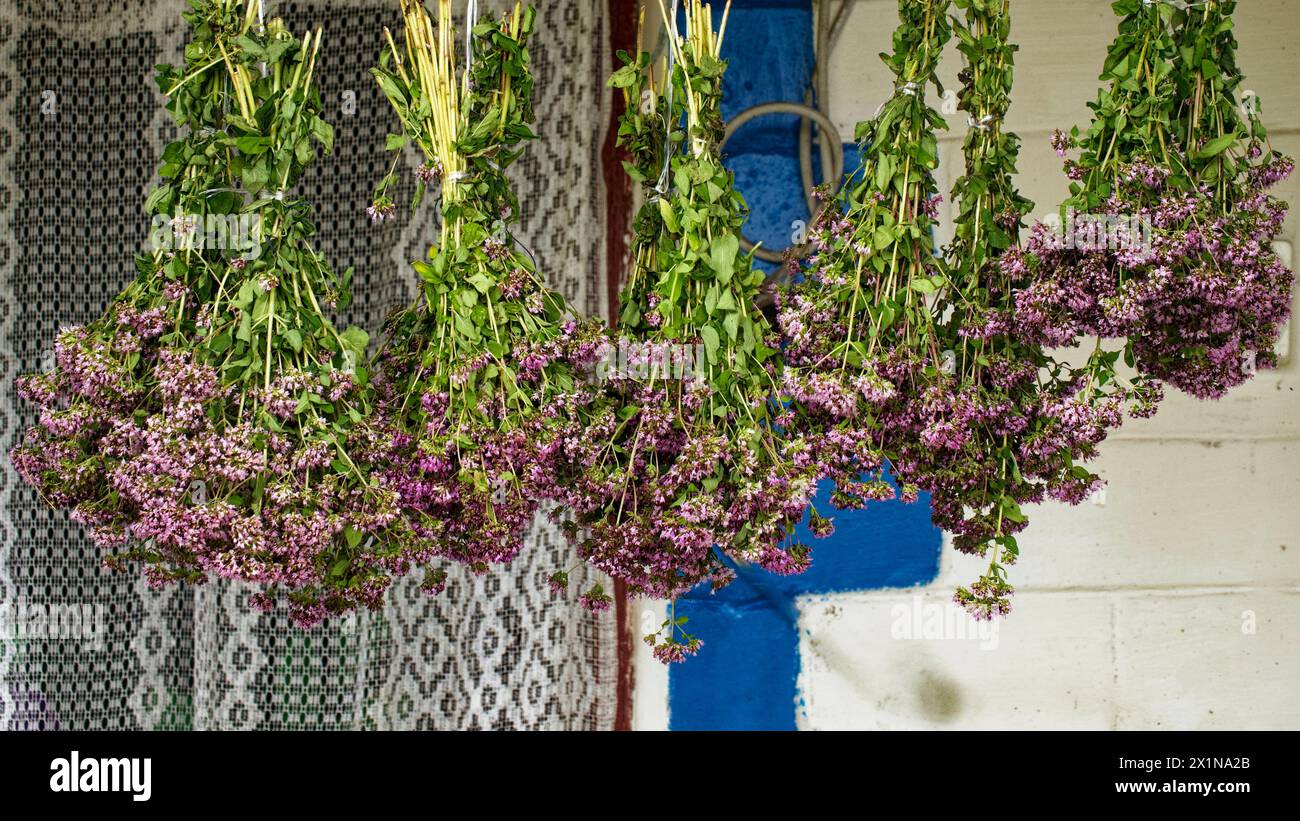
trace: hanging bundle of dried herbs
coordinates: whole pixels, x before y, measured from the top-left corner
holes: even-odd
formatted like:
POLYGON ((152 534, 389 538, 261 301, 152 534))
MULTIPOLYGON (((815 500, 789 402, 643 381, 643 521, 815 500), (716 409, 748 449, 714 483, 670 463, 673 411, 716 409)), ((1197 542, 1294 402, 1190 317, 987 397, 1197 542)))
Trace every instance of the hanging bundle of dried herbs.
POLYGON ((816 252, 809 262, 805 281, 781 295, 778 312, 790 365, 785 386, 797 402, 799 430, 807 431, 824 473, 836 481, 833 502, 840 508, 861 508, 870 501, 894 499, 897 492, 884 473, 890 466, 906 500, 915 499, 919 491, 917 466, 900 447, 910 440, 941 448, 963 435, 960 428, 948 417, 942 375, 946 364, 933 309, 936 292, 947 283, 942 259, 935 254, 933 233, 940 197, 933 174, 939 160, 936 130, 947 127, 939 114, 925 102, 929 86, 939 87, 935 73, 942 50, 952 34, 947 14, 949 0, 901 1, 893 53, 881 57, 896 78, 894 92, 872 119, 859 124, 856 135, 861 147, 861 168, 815 224, 810 237, 816 252))
POLYGON ((1071 344, 1081 335, 1128 339, 1124 358, 1144 373, 1200 398, 1215 399, 1251 378, 1258 368, 1275 366, 1273 347, 1290 310, 1293 275, 1271 250, 1288 209, 1266 192, 1293 171, 1292 161, 1269 149, 1255 98, 1238 97, 1241 81, 1233 29, 1234 0, 1208 0, 1180 8, 1171 3, 1121 0, 1113 5, 1121 19, 1120 32, 1109 52, 1102 79, 1110 84, 1091 105, 1095 118, 1086 132, 1058 133, 1054 144, 1062 156, 1078 148, 1079 158, 1065 163, 1073 194, 1063 207, 1066 231, 1039 228, 1026 249, 1036 282, 1021 296, 1019 316, 1025 328, 1053 344, 1071 344))
POLYGON ((948 279, 935 306, 943 347, 952 353, 943 374, 946 414, 962 435, 940 447, 909 446, 906 457, 919 466, 920 482, 932 495, 934 522, 952 533, 957 550, 990 559, 988 571, 974 584, 957 592, 957 600, 979 619, 1006 613, 1012 591, 1004 567, 1016 561, 1020 551, 1015 535, 1028 525, 1021 506, 1051 498, 1076 504, 1092 493, 1101 480, 1079 463, 1095 456, 1097 445, 1122 421, 1124 410, 1143 415, 1154 412, 1159 396, 1121 382, 1113 372, 1114 358, 1101 352, 1075 368, 1019 334, 1015 314, 1015 294, 1030 284, 1029 270, 1014 263, 1024 218, 1032 208, 1013 183, 1021 141, 1003 126, 1011 102, 1016 46, 1011 43, 1010 0, 954 0, 963 15, 953 23, 965 62, 958 108, 967 114, 969 128, 963 147, 965 173, 954 185, 954 239, 945 249, 948 279))
MULTIPOLYGON (((801 444, 782 429, 793 420, 780 403, 780 362, 773 330, 753 304, 765 277, 740 250, 739 233, 748 211, 719 155, 724 126, 720 110, 725 63, 719 56, 728 16, 715 31, 710 6, 691 0, 684 7, 685 35, 678 34, 675 15, 662 8, 672 58, 665 70, 654 72, 648 54, 620 55, 626 64, 611 77, 610 85, 623 90, 629 106, 619 128, 619 141, 632 155, 625 168, 648 197, 635 220, 634 262, 622 295, 617 364, 604 383, 612 405, 590 423, 585 440, 573 442, 566 456, 569 472, 560 476, 564 502, 576 515, 573 531, 581 555, 602 571, 626 581, 634 593, 672 599, 706 580, 722 586, 733 576, 722 557, 756 564, 777 573, 796 573, 809 565, 808 548, 792 543, 793 527, 805 513, 815 488, 816 472, 801 444)), ((665 661, 680 660, 700 645, 672 621, 647 639, 665 661)))
MULTIPOLYGON (((112 421, 131 414, 151 392, 152 367, 141 350, 144 344, 176 343, 180 336, 167 326, 168 307, 188 283, 179 280, 168 295, 165 288, 202 256, 219 257, 207 248, 186 247, 179 262, 168 248, 174 236, 186 237, 192 227, 187 215, 227 211, 233 196, 223 193, 234 181, 223 143, 225 134, 218 134, 229 77, 220 59, 208 61, 204 38, 196 37, 187 50, 186 67, 160 66, 157 80, 179 125, 187 129, 185 136, 169 145, 164 153, 163 182, 150 197, 146 207, 154 222, 159 247, 136 258, 137 275, 97 321, 61 332, 43 374, 18 378, 18 392, 40 409, 40 424, 26 432, 25 441, 11 453, 17 471, 53 507, 74 509, 73 518, 83 523, 100 546, 119 547, 127 540, 123 529, 130 519, 130 509, 110 502, 107 476, 115 465, 101 453, 100 444, 112 421)), ((208 25, 201 9, 186 16, 197 29, 208 25)))
POLYGON ((24 380, 23 393, 43 408, 41 423, 12 455, 19 472, 56 506, 71 507, 99 544, 114 551, 108 564, 142 561, 151 582, 202 581, 212 574, 266 585, 256 604, 270 608, 281 591, 287 592, 294 618, 303 625, 359 605, 375 605, 388 580, 378 558, 361 546, 366 534, 381 531, 396 513, 390 493, 375 487, 347 455, 349 439, 368 411, 363 330, 335 331, 323 311, 347 300, 348 277, 337 278, 310 244, 309 206, 286 196, 320 148, 330 149, 332 130, 320 117, 320 98, 312 83, 321 34, 296 38, 278 21, 258 25, 259 7, 239 0, 206 0, 184 16, 193 29, 183 68, 162 67, 158 79, 177 121, 189 134, 165 150, 162 185, 147 201, 156 226, 154 251, 137 257, 138 278, 115 301, 102 320, 61 335, 53 372, 24 380))
POLYGON ((786 381, 824 474, 836 480, 835 504, 850 508, 896 497, 887 468, 909 501, 925 490, 932 496, 934 522, 953 533, 958 550, 990 558, 990 570, 975 584, 958 592, 958 600, 980 619, 1007 612, 1011 590, 1003 570, 1019 554, 1015 535, 1028 524, 1020 506, 1051 497, 1076 502, 1088 496, 1099 480, 1077 462, 1094 456, 1096 446, 1122 418, 1126 401, 1139 413, 1152 410, 1156 397, 1120 385, 1112 374, 1116 356, 1102 352, 1077 369, 1051 358, 1036 339, 1022 337, 1015 318, 1015 296, 1031 279, 1016 251, 1022 220, 1031 208, 1012 183, 1020 141, 1001 127, 1010 102, 1016 47, 1010 43, 1009 3, 956 0, 963 17, 949 19, 950 1, 920 2, 901 2, 893 54, 883 57, 897 78, 894 95, 858 131, 863 160, 855 181, 815 225, 807 280, 781 296, 780 317, 792 365, 786 381), (933 173, 938 163, 936 131, 947 124, 926 102, 940 54, 955 30, 965 60, 959 104, 970 125, 963 152, 967 172, 955 185, 955 241, 937 255, 933 239, 940 199, 933 173))
MULTIPOLYGON (((532 83, 527 42, 533 30, 534 11, 518 5, 500 18, 471 23, 466 70, 460 69, 450 2, 440 0, 436 25, 418 2, 402 1, 405 26, 400 43, 390 35, 375 77, 403 123, 404 135, 390 138, 390 147, 414 146, 422 155, 421 185, 440 183, 442 221, 439 242, 416 267, 422 290, 417 302, 389 319, 387 343, 380 355, 374 447, 364 454, 385 486, 395 490, 403 513, 403 524, 387 536, 402 562, 426 565, 425 590, 440 592, 447 572, 432 564, 440 558, 463 563, 480 573, 517 555, 540 500, 554 495, 555 458, 563 440, 581 436, 565 419, 580 419, 593 398, 581 371, 603 352, 604 337, 599 324, 577 319, 560 295, 548 290, 529 253, 516 242, 508 227, 517 219, 518 204, 505 174, 533 133, 532 83)), ((393 206, 385 193, 392 175, 381 187, 371 214, 381 218, 393 206)))

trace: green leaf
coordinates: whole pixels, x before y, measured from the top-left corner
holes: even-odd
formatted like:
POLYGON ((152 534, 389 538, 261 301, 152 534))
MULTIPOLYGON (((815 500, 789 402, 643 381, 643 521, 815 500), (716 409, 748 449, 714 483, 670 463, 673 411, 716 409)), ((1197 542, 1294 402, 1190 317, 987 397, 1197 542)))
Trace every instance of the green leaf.
POLYGON ((441 278, 434 266, 427 263, 417 261, 413 263, 413 267, 425 282, 432 284, 437 283, 441 278))
POLYGON ((876 167, 876 183, 878 191, 886 191, 893 176, 894 168, 893 163, 890 157, 886 156, 881 158, 876 167))
POLYGON ((1017 524, 1021 524, 1027 521, 1018 504, 1012 499, 1008 497, 1002 497, 1002 507, 1003 515, 1007 520, 1017 524))
POLYGON ((725 285, 729 280, 735 268, 736 259, 739 249, 739 239, 733 232, 714 240, 710 250, 709 263, 725 285))
POLYGON ((343 530, 346 542, 349 548, 356 549, 361 543, 364 534, 349 525, 343 530))
POLYGON ((723 323, 728 336, 733 342, 738 339, 740 313, 736 312, 732 312, 725 317, 723 323))
POLYGON ((332 153, 335 134, 334 127, 329 123, 319 117, 315 117, 312 121, 311 128, 314 138, 321 143, 323 149, 326 154, 332 153))
POLYGON ((241 137, 236 140, 236 146, 241 153, 252 155, 258 155, 263 153, 270 147, 270 139, 265 137, 251 135, 241 137))
POLYGON ((309 140, 305 137, 298 140, 294 147, 294 156, 299 165, 305 166, 311 163, 315 158, 315 151, 309 140))
POLYGON ((681 228, 676 214, 670 203, 664 197, 657 200, 658 208, 664 223, 670 232, 674 234, 680 233, 681 228))
POLYGON ((216 355, 223 354, 233 344, 233 340, 230 331, 226 330, 211 340, 208 347, 211 352, 216 355))
POLYGON ((1215 157, 1222 153, 1238 141, 1239 137, 1235 132, 1223 135, 1216 139, 1209 142, 1197 152, 1197 159, 1207 159, 1215 157))
POLYGON ((875 229, 873 236, 873 246, 877 251, 887 248, 894 242, 895 236, 892 230, 884 226, 880 226, 875 229))
POLYGON ((630 179, 636 182, 644 182, 646 179, 645 175, 632 163, 628 161, 623 161, 622 165, 626 173, 630 179))
POLYGON ((718 332, 711 326, 704 326, 700 331, 701 338, 705 346, 706 354, 710 364, 717 364, 718 360, 717 354, 720 344, 720 338, 718 332))
POLYGON ((636 65, 630 64, 622 67, 614 72, 608 81, 608 87, 621 89, 631 87, 637 83, 640 73, 636 65))
POLYGON ((339 335, 344 348, 354 354, 356 363, 364 360, 369 343, 369 335, 365 330, 355 327, 351 327, 339 335))
POLYGON ((249 192, 255 194, 264 189, 269 178, 269 171, 265 162, 260 161, 245 166, 242 173, 242 181, 249 192))
POLYGON ((480 337, 478 330, 464 315, 458 313, 453 316, 453 324, 457 331, 471 341, 477 341, 480 337))

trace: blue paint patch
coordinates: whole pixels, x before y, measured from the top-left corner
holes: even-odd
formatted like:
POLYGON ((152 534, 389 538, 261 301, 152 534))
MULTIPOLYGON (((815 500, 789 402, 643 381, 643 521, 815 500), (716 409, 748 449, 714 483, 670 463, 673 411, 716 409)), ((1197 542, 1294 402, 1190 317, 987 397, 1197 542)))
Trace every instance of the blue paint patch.
MULTIPOLYGON (((675 615, 688 617, 685 629, 706 642, 699 655, 669 670, 670 728, 676 730, 736 729, 795 729, 799 646, 797 597, 882 588, 903 588, 926 583, 938 576, 942 534, 931 524, 929 498, 924 495, 915 503, 876 503, 869 510, 833 512, 837 532, 827 539, 813 540, 805 521, 798 531, 798 540, 813 547, 813 566, 801 576, 781 577, 753 568, 738 568, 737 581, 715 594, 705 585, 676 602, 675 615)), ((823 484, 818 501, 825 503, 832 483, 823 484)))
POLYGON ((689 616, 689 630, 707 638, 700 654, 672 670, 669 677, 670 728, 674 730, 795 730, 795 686, 798 670, 798 632, 785 615, 759 602, 747 604, 717 603, 678 603, 677 614, 689 616))
MULTIPOLYGON (((814 69, 812 17, 811 3, 786 0, 751 0, 733 4, 722 54, 729 64, 722 110, 728 120, 754 105, 778 101, 802 103, 814 69)), ((791 244, 792 222, 811 219, 804 198, 797 149, 801 119, 791 114, 763 115, 741 127, 726 148, 729 166, 736 175, 738 187, 753 212, 745 230, 747 238, 769 249, 783 249, 791 244)), ((777 265, 760 261, 758 267, 771 272, 777 265)))
MULTIPOLYGON (((754 569, 739 569, 737 581, 716 595, 703 587, 678 601, 675 615, 688 617, 687 630, 706 642, 699 655, 671 669, 669 676, 670 727, 675 730, 795 730, 799 644, 796 597, 881 588, 907 587, 931 582, 938 574, 942 534, 931 524, 929 498, 924 496, 915 504, 880 503, 860 512, 837 512, 829 509, 829 482, 820 491, 818 509, 835 520, 836 534, 825 540, 813 540, 804 521, 798 537, 813 548, 813 566, 804 576, 779 577, 754 569)), ((730 62, 723 109, 728 118, 753 105, 777 100, 801 102, 813 70, 811 5, 805 0, 740 0, 733 5, 722 56, 730 62)), ((745 231, 748 237, 773 249, 789 245, 792 220, 808 220, 797 156, 799 119, 792 116, 758 118, 740 130, 727 148, 728 164, 753 212, 745 231)), ((846 169, 857 168, 856 146, 847 145, 846 169)))

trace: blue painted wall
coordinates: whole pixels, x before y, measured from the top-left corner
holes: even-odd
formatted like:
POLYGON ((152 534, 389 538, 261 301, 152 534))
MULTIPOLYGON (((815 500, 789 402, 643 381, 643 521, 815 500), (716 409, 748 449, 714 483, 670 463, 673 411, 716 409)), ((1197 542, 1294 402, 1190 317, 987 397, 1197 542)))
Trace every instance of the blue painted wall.
MULTIPOLYGON (((942 534, 930 523, 928 498, 913 504, 875 504, 869 511, 835 513, 836 533, 826 540, 813 540, 805 527, 799 536, 813 547, 813 566, 806 575, 786 579, 755 570, 742 572, 734 584, 714 595, 705 587, 678 602, 675 615, 689 618, 686 629, 706 641, 699 655, 671 669, 669 679, 670 727, 675 730, 738 729, 790 730, 796 727, 799 642, 796 596, 923 584, 937 576, 942 534)), ((729 63, 723 113, 728 119, 755 104, 774 101, 802 102, 814 65, 811 3, 807 0, 735 0, 722 53, 729 63)), ((768 116, 747 124, 728 145, 728 162, 753 212, 746 236, 776 250, 789 244, 792 220, 808 220, 797 157, 799 119, 793 116, 768 116)), ((856 151, 846 146, 846 169, 856 168, 856 151)))

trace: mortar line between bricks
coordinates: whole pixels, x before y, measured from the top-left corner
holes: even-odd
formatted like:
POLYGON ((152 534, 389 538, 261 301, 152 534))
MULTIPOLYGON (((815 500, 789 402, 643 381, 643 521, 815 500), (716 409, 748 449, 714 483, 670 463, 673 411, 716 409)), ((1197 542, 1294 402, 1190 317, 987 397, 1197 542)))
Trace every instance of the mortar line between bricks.
POLYGON ((1119 730, 1119 722, 1120 700, 1119 696, 1120 678, 1120 672, 1118 660, 1118 646, 1119 642, 1118 623, 1118 603, 1113 596, 1109 602, 1110 632, 1110 651, 1112 666, 1112 690, 1109 701, 1110 713, 1110 730, 1119 730))
MULTIPOLYGON (((1233 585, 1187 584, 1164 586, 1151 585, 1137 586, 1071 586, 1053 587, 1043 586, 1033 587, 1022 584, 1017 586, 1016 596, 1033 595, 1133 596, 1152 595, 1190 597, 1208 595, 1229 595, 1243 593, 1271 593, 1300 594, 1300 585, 1287 584, 1262 586, 1258 585, 1233 585)), ((895 600, 904 595, 919 595, 948 592, 949 584, 940 584, 909 588, 896 588, 848 593, 820 594, 805 594, 798 597, 799 603, 816 603, 832 601, 862 601, 895 600)))
POLYGON ((1034 587, 1020 584, 1017 589, 1017 594, 1031 593, 1038 594, 1131 595, 1148 595, 1155 594, 1169 596, 1170 594, 1191 596, 1206 595, 1230 595, 1240 593, 1265 593, 1272 592, 1293 593, 1300 592, 1300 588, 1290 584, 1246 585, 1181 584, 1165 586, 1155 585, 1131 586, 1090 586, 1034 587))
POLYGON ((1157 443, 1163 442, 1180 443, 1191 443, 1211 445, 1218 443, 1300 443, 1300 434, 1225 435, 1219 436, 1208 436, 1200 434, 1138 435, 1121 435, 1110 436, 1107 441, 1112 442, 1157 443))

